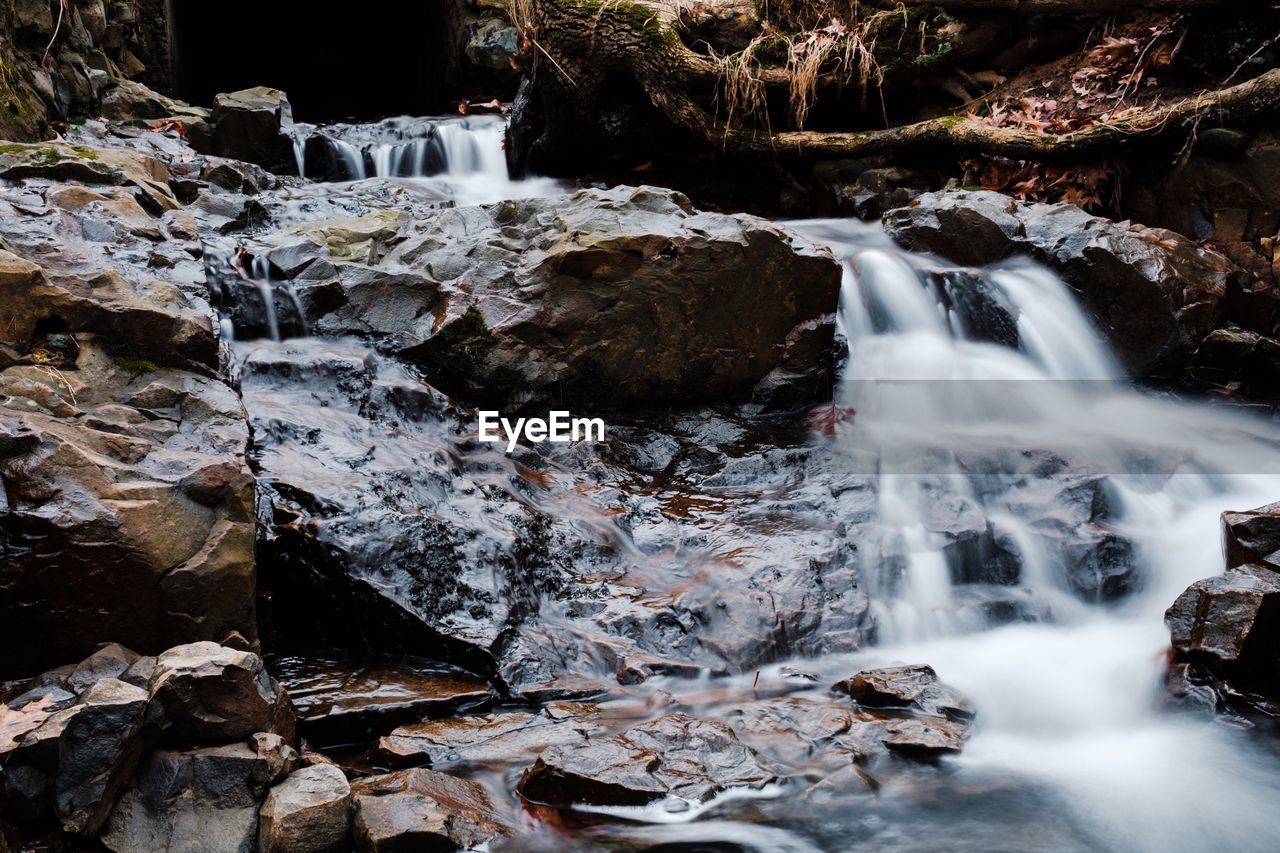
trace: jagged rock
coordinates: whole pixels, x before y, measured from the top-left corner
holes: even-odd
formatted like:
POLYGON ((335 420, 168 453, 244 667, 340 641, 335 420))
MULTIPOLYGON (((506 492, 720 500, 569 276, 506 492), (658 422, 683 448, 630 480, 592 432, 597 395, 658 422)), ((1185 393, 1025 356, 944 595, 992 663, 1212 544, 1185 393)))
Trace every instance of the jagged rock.
POLYGON ((117 795, 130 779, 145 748, 143 729, 148 703, 147 691, 113 678, 102 678, 87 688, 75 703, 53 713, 38 727, 24 736, 15 748, 5 754, 0 775, 3 779, 6 810, 22 820, 56 818, 66 831, 79 835, 94 836, 107 818, 117 795))
POLYGON ((143 119, 157 119, 175 117, 188 117, 206 120, 212 115, 209 110, 193 106, 158 93, 141 83, 125 79, 120 81, 103 97, 101 115, 109 119, 120 120, 143 119))
POLYGON ((1200 344, 1187 370, 1193 380, 1221 387, 1234 387, 1242 394, 1255 399, 1274 399, 1280 379, 1280 339, 1234 327, 1214 330, 1200 344))
POLYGON ((385 853, 389 851, 413 849, 471 849, 512 832, 499 817, 484 787, 478 783, 423 769, 410 769, 362 779, 352 784, 353 826, 356 848, 361 853, 385 853))
POLYGON ((144 850, 180 853, 252 853, 257 838, 259 805, 272 785, 283 775, 279 764, 242 743, 180 751, 163 749, 152 752, 140 767, 132 785, 121 795, 99 840, 108 849, 122 853, 144 850))
POLYGON ((12 180, 42 178, 60 181, 81 181, 89 184, 124 185, 136 186, 150 204, 161 211, 179 207, 169 184, 169 174, 164 164, 152 157, 127 149, 84 146, 56 141, 31 144, 4 143, 0 148, 0 177, 12 180))
POLYGON ((349 849, 350 841, 349 808, 351 797, 351 788, 343 772, 334 765, 319 764, 294 771, 282 782, 271 789, 259 812, 259 839, 258 850, 262 853, 325 853, 349 849))
POLYGON ((1225 573, 1196 582, 1183 592, 1166 613, 1165 620, 1170 629, 1173 649, 1180 661, 1201 664, 1218 678, 1228 680, 1237 688, 1280 697, 1280 648, 1275 641, 1280 635, 1280 573, 1264 566, 1248 564, 1229 569, 1225 573))
POLYGON ((963 721, 972 720, 975 714, 972 704, 959 692, 939 681, 932 667, 925 665, 908 665, 862 671, 833 685, 832 691, 850 696, 860 705, 869 708, 904 710, 963 721))
POLYGON ((577 804, 638 806, 664 800, 702 803, 725 791, 738 788, 759 789, 778 780, 778 772, 738 739, 731 728, 719 722, 696 719, 678 712, 634 727, 616 735, 594 738, 585 743, 549 747, 523 775, 518 788, 522 797, 531 802, 565 808, 577 804))
POLYGON ((451 714, 464 707, 473 708, 489 702, 490 692, 487 683, 480 679, 408 657, 366 660, 353 658, 310 656, 286 656, 272 661, 272 669, 293 698, 302 732, 311 740, 320 744, 364 741, 388 731, 400 723, 451 714))
POLYGON ((292 125, 292 109, 284 92, 262 86, 216 96, 212 113, 214 125, 214 142, 217 152, 224 157, 252 162, 270 169, 275 169, 293 163, 292 142, 285 131, 292 125))
POLYGON ((258 655, 208 642, 199 642, 171 648, 158 656, 152 686, 152 695, 156 710, 166 721, 164 739, 171 743, 215 743, 239 739, 256 732, 275 732, 289 742, 295 737, 295 714, 287 694, 267 671, 258 655))
POLYGON ((82 337, 77 369, 55 372, 16 367, 0 372, 0 386, 14 408, 0 408, 0 469, 9 491, 3 519, 14 549, 0 568, 0 633, 7 651, 0 665, 1 674, 24 675, 69 657, 84 655, 104 639, 117 638, 143 651, 159 651, 176 642, 201 638, 254 638, 253 482, 242 457, 248 436, 238 400, 230 389, 218 381, 144 365, 140 377, 82 337))
POLYGON ((516 29, 505 20, 492 18, 481 21, 474 29, 464 49, 465 54, 472 63, 480 67, 498 71, 510 70, 510 57, 519 52, 520 36, 516 29))
POLYGON ((1206 335, 1229 318, 1247 328, 1271 325, 1270 312, 1250 309, 1245 317, 1228 312, 1252 286, 1249 276, 1230 261, 1177 234, 1091 216, 1075 206, 1019 202, 998 193, 959 191, 925 194, 906 207, 890 211, 885 218, 886 229, 895 240, 910 250, 938 253, 958 263, 980 265, 1001 261, 1016 255, 1026 255, 1056 270, 1078 294, 1127 367, 1138 376, 1179 370, 1206 335))
POLYGON ((1280 502, 1257 508, 1246 512, 1224 512, 1221 517, 1226 565, 1228 569, 1240 567, 1249 564, 1262 565, 1280 573, 1280 502))
POLYGON ((533 199, 435 212, 413 220, 404 237, 388 233, 404 226, 397 214, 306 226, 327 244, 346 298, 340 307, 315 307, 321 332, 372 334, 424 368, 439 387, 473 402, 514 406, 589 400, 595 407, 676 402, 819 399, 827 395, 833 366, 833 330, 841 270, 829 255, 775 225, 750 217, 697 212, 683 195, 662 188, 623 188, 581 191, 568 199, 533 199))

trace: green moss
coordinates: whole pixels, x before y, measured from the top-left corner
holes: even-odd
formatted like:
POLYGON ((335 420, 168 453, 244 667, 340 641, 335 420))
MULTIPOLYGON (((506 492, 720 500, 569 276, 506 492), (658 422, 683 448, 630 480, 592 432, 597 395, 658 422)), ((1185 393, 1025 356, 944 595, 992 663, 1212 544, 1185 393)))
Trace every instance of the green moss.
POLYGON ((953 115, 938 119, 943 127, 949 130, 952 129, 965 121, 967 117, 962 115, 953 115))
POLYGON ((148 359, 114 354, 111 357, 115 365, 132 376, 138 376, 158 371, 161 367, 156 363, 148 359))

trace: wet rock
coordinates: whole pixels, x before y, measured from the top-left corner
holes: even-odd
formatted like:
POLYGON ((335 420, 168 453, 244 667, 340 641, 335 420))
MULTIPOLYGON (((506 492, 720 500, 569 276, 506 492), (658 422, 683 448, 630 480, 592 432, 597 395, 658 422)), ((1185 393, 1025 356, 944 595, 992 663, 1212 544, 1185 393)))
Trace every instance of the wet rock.
POLYGON ((1275 389, 1280 381, 1280 339, 1233 327, 1214 330, 1200 344, 1186 372, 1193 381, 1233 389, 1251 399, 1275 399, 1275 389))
POLYGON ((218 154, 234 159, 248 161, 271 169, 279 169, 293 162, 292 142, 285 131, 292 125, 292 109, 284 92, 262 86, 216 96, 212 113, 214 125, 214 143, 218 154))
POLYGON ((273 784, 283 775, 275 762, 241 743, 178 751, 163 749, 152 752, 140 767, 132 785, 121 795, 99 840, 108 849, 121 852, 141 850, 188 851, 192 853, 248 853, 254 849, 258 832, 259 806, 273 784))
POLYGON ((962 750, 969 733, 966 727, 947 720, 903 719, 888 722, 880 741, 891 751, 914 759, 929 760, 946 755, 957 754, 962 750))
POLYGON ((380 739, 377 749, 378 758, 395 766, 424 765, 439 767, 455 763, 480 764, 511 764, 530 758, 548 746, 579 743, 604 731, 601 724, 584 715, 568 717, 544 711, 540 713, 516 712, 435 720, 398 727, 391 734, 380 739))
POLYGON ((430 662, 406 658, 370 659, 311 656, 284 656, 271 659, 271 666, 286 688, 297 709, 300 727, 308 738, 320 744, 348 743, 366 741, 407 721, 452 714, 463 708, 475 708, 490 701, 490 689, 484 681, 430 662))
POLYGON ((869 708, 904 710, 962 721, 972 720, 975 714, 972 704, 959 692, 939 681, 932 667, 925 665, 909 665, 862 671, 831 686, 833 691, 850 696, 860 705, 869 708))
POLYGON ((1023 203, 996 193, 963 191, 925 194, 909 206, 890 211, 885 218, 886 230, 902 246, 917 251, 934 252, 960 263, 979 265, 997 262, 1015 255, 1026 255, 1056 270, 1081 297, 1087 309, 1112 343, 1124 364, 1137 376, 1178 371, 1207 334, 1230 318, 1249 328, 1263 321, 1259 315, 1231 317, 1226 309, 1252 287, 1249 276, 1230 261, 1172 232, 1110 221, 1089 215, 1075 206, 1023 203))
POLYGON ((1240 567, 1249 564, 1261 565, 1280 573, 1280 503, 1263 506, 1246 512, 1224 512, 1221 517, 1226 565, 1228 569, 1240 567))
MULTIPOLYGON (((361 265, 340 265, 340 279, 348 304, 319 318, 322 332, 380 335, 392 349, 423 366, 440 388, 473 402, 515 406, 590 400, 593 406, 748 399, 772 371, 780 371, 765 384, 775 402, 825 397, 833 365, 832 333, 841 272, 827 253, 760 219, 696 212, 684 196, 665 189, 625 188, 581 191, 567 201, 534 199, 443 211, 415 219, 407 236, 379 261, 379 241, 366 237, 365 217, 355 238, 327 239, 336 261, 360 255, 361 265), (739 322, 742 317, 755 317, 748 329, 739 322)), ((353 222, 309 225, 308 229, 348 231, 353 222)), ((381 233, 386 230, 381 220, 371 223, 381 233)))
POLYGON ((207 120, 211 115, 209 110, 189 105, 158 93, 139 82, 122 79, 103 97, 101 115, 109 119, 120 120, 143 119, 158 119, 174 117, 189 117, 207 120))
POLYGON ((1223 574, 1198 581, 1184 591, 1166 613, 1165 620, 1170 629, 1172 645, 1178 660, 1202 665, 1217 677, 1231 682, 1239 689, 1280 696, 1280 599, 1280 573, 1264 566, 1247 564, 1230 569, 1223 574))
POLYGON ((8 812, 23 820, 56 818, 64 830, 79 835, 94 836, 108 816, 117 795, 129 781, 145 747, 143 729, 148 702, 147 691, 113 678, 102 678, 88 687, 75 703, 51 714, 40 726, 23 736, 16 747, 4 755, 0 773, 8 812))
POLYGON ((259 655, 207 642, 199 642, 176 647, 159 655, 152 684, 152 695, 156 710, 165 720, 164 738, 171 743, 215 743, 240 739, 256 732, 276 732, 289 742, 294 738, 295 714, 287 694, 266 670, 259 655))
POLYGON ((349 809, 351 798, 351 788, 343 772, 335 766, 321 764, 303 768, 292 773, 282 782, 271 789, 259 812, 259 852, 268 853, 324 853, 349 849, 350 841, 349 809))
POLYGON ((104 640, 117 639, 140 651, 157 652, 175 643, 196 639, 254 639, 253 481, 242 458, 248 438, 239 402, 230 388, 215 380, 114 359, 82 336, 76 368, 55 372, 16 367, 0 372, 0 384, 8 404, 0 409, 0 465, 9 492, 3 515, 10 550, 0 570, 0 635, 7 649, 0 674, 24 675, 61 661, 86 655, 104 640))
POLYGON ((778 780, 777 771, 737 738, 732 729, 720 722, 699 720, 679 712, 634 727, 616 735, 591 739, 585 744, 549 747, 522 776, 518 791, 530 802, 568 808, 575 804, 641 806, 658 801, 702 803, 727 790, 742 788, 757 790, 778 780))
POLYGON ((498 71, 506 71, 511 67, 510 57, 518 52, 520 40, 517 30, 504 20, 491 18, 480 22, 471 34, 464 51, 468 59, 474 64, 480 67, 498 71))
POLYGON ((0 177, 12 180, 43 178, 59 181, 81 181, 88 184, 107 185, 128 185, 136 187, 150 205, 159 210, 170 210, 179 206, 169 185, 169 172, 159 160, 131 150, 68 144, 60 141, 31 144, 6 144, 0 151, 0 177))
POLYGON ((361 853, 383 853, 387 851, 411 849, 471 849, 512 832, 499 817, 484 787, 475 782, 424 769, 410 769, 363 779, 351 784, 353 826, 356 848, 361 853))

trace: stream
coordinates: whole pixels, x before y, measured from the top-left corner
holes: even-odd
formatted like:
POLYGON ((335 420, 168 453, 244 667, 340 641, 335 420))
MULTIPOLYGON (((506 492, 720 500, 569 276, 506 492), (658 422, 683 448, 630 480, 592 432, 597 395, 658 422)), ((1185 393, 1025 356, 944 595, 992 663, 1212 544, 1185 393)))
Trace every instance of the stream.
MULTIPOLYGON (((871 788, 844 778, 827 784, 822 742, 801 758, 781 748, 773 755, 803 779, 689 808, 581 808, 572 819, 521 807, 515 787, 536 743, 517 761, 460 762, 461 770, 505 797, 502 807, 522 830, 517 849, 872 850, 1266 851, 1280 832, 1280 761, 1273 743, 1242 725, 1183 717, 1159 708, 1168 637, 1162 613, 1189 583, 1223 570, 1218 515, 1280 498, 1280 430, 1256 414, 1131 386, 1100 335, 1056 275, 1022 261, 977 271, 900 250, 875 226, 848 219, 785 223, 844 262, 838 329, 846 347, 829 420, 808 430, 763 423, 752 413, 696 408, 668 417, 645 413, 618 425, 626 436, 709 433, 730 467, 661 478, 632 463, 603 464, 582 447, 505 455, 473 441, 473 414, 444 400, 408 367, 353 337, 328 335, 307 320, 318 296, 274 275, 250 236, 212 240, 208 258, 254 436, 254 465, 265 482, 332 495, 352 519, 388 488, 400 503, 439 501, 439 514, 485 533, 467 544, 477 559, 511 531, 479 495, 519 479, 526 486, 519 500, 590 546, 611 550, 589 568, 652 599, 730 591, 739 567, 856 566, 866 609, 855 621, 866 643, 829 633, 807 645, 764 652, 721 651, 718 667, 672 646, 669 657, 697 663, 701 671, 654 675, 599 702, 591 724, 609 732, 677 706, 705 719, 740 720, 743 705, 783 697, 825 702, 830 683, 872 666, 928 663, 978 709, 972 736, 961 753, 929 766, 900 761, 874 768, 871 788), (335 363, 364 371, 398 408, 387 429, 365 408, 343 408, 335 363), (327 433, 314 447, 289 446, 304 427, 327 433), (441 472, 467 477, 476 488, 448 486, 441 472), (667 520, 635 521, 642 505, 667 520)), ((486 116, 295 128, 297 166, 311 181, 269 193, 271 229, 362 211, 365 200, 391 194, 423 209, 563 194, 572 189, 550 179, 510 180, 502 153, 502 118, 486 116)), ((530 606, 550 646, 582 631, 592 618, 552 594, 530 606)), ((389 558, 372 544, 404 523, 398 516, 344 529, 347 537, 370 537, 369 561, 389 558)), ((575 677, 612 679, 613 669, 587 651, 572 661, 575 677)), ((752 642, 732 623, 714 635, 722 647, 752 642)), ((649 650, 666 641, 642 626, 649 650)), ((322 514, 297 497, 298 513, 322 514)), ((288 537, 271 546, 279 562, 288 537)))

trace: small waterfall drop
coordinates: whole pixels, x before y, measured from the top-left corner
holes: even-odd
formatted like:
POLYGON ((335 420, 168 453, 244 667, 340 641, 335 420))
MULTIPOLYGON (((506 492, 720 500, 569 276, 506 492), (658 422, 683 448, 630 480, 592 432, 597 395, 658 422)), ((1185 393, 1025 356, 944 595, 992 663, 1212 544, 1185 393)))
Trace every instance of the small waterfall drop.
POLYGON ((896 250, 877 227, 821 220, 792 225, 827 246, 846 264, 839 323, 849 348, 837 401, 856 413, 837 442, 876 479, 885 544, 864 563, 880 645, 831 673, 862 666, 927 661, 976 702, 983 726, 955 765, 962 778, 1024 778, 1058 796, 1104 850, 1255 849, 1278 828, 1266 804, 1280 793, 1272 760, 1255 748, 1238 745, 1229 730, 1163 713, 1157 703, 1168 640, 1162 612, 1190 582, 1223 571, 1218 515, 1280 498, 1280 435, 1269 423, 1219 405, 1175 401, 1132 388, 1064 282, 1046 270, 1016 261, 983 270, 958 270, 938 260, 896 250), (1015 591, 1037 604, 1016 618, 976 625, 960 614, 971 595, 1011 597, 1015 591), (950 506, 982 514, 991 534, 984 547, 947 539, 950 506), (1089 495, 1076 531, 1098 546, 1087 555, 1063 546, 1068 505, 1080 489, 1089 495), (1080 586, 1092 577, 1100 591, 1087 595, 1080 586))

